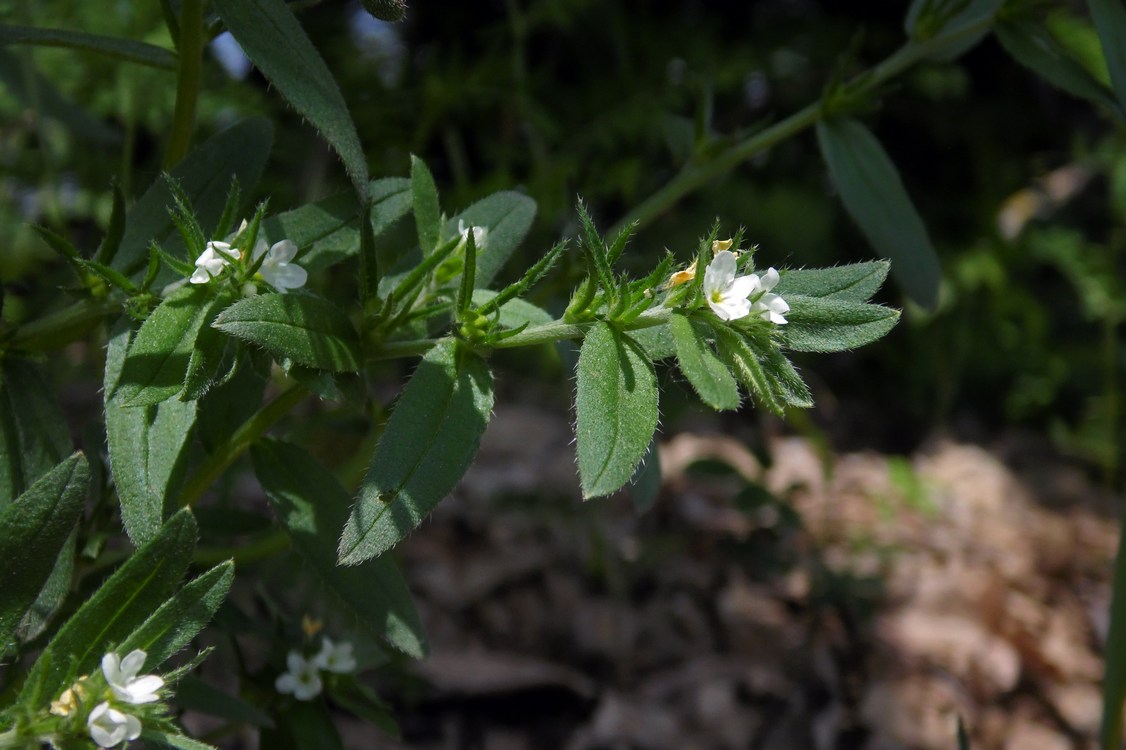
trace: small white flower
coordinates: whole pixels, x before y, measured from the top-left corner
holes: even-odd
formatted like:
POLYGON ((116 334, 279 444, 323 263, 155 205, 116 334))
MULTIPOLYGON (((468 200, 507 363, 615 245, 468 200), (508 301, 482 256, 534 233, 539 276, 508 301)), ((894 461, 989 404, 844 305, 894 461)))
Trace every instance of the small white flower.
POLYGON ((118 699, 127 703, 135 705, 156 702, 159 698, 157 692, 164 684, 163 679, 156 675, 145 675, 138 677, 138 673, 142 667, 147 656, 144 651, 136 649, 122 659, 115 653, 108 653, 103 656, 101 663, 102 671, 110 688, 118 699))
POLYGON ((140 736, 142 728, 140 720, 135 716, 121 712, 111 707, 108 702, 101 702, 91 712, 87 721, 88 730, 92 739, 101 748, 112 748, 127 740, 133 740, 140 736))
POLYGON ((727 250, 722 250, 716 254, 705 270, 703 289, 707 302, 715 314, 722 320, 736 320, 747 316, 751 310, 751 303, 748 297, 757 290, 759 279, 754 275, 736 277, 737 263, 735 254, 727 250))
MULTIPOLYGON (((472 226, 472 230, 475 248, 478 253, 484 250, 487 241, 488 231, 488 227, 472 226)), ((468 241, 470 227, 465 224, 464 220, 459 219, 458 230, 460 236, 460 240, 455 252, 463 250, 468 241)))
POLYGON ((267 246, 265 240, 258 240, 253 251, 253 260, 257 261, 264 253, 266 257, 259 268, 259 272, 265 280, 269 284, 281 293, 304 286, 307 280, 307 271, 300 266, 291 263, 298 250, 297 245, 289 240, 283 240, 270 247, 267 255, 267 246))
POLYGON ((231 247, 229 243, 217 241, 208 241, 204 251, 195 261, 196 269, 189 279, 192 284, 206 284, 213 278, 218 276, 232 261, 240 258, 239 252, 231 247))
POLYGON ((332 673, 345 674, 355 671, 356 667, 356 661, 353 655, 353 645, 349 642, 342 642, 335 645, 331 639, 325 637, 320 652, 314 657, 313 662, 319 668, 332 673))
POLYGON ((277 677, 275 681, 275 687, 280 693, 293 694, 297 700, 306 701, 310 700, 320 693, 323 686, 318 667, 314 660, 308 659, 296 651, 290 651, 287 656, 287 664, 288 670, 277 677))
POLYGON ((751 312, 759 315, 764 319, 779 325, 786 324, 787 320, 782 316, 789 311, 790 307, 782 297, 769 291, 776 286, 780 278, 777 271, 771 266, 761 278, 751 275, 757 282, 756 297, 753 302, 751 312))
POLYGON ((787 324, 783 314, 789 311, 789 306, 781 296, 770 292, 779 281, 779 273, 772 267, 760 278, 757 274, 736 277, 737 263, 734 253, 723 250, 716 253, 711 264, 706 269, 703 284, 705 298, 715 314, 723 320, 737 320, 753 313, 776 324, 787 324))

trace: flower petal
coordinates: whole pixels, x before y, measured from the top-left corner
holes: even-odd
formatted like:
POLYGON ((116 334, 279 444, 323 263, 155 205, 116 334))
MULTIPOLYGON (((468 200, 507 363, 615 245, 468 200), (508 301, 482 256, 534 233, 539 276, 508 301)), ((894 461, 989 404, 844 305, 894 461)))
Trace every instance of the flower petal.
POLYGON ((138 649, 129 653, 121 662, 121 671, 128 681, 133 679, 137 675, 144 664, 147 654, 142 650, 138 649))
POLYGON ((748 276, 742 276, 734 279, 729 286, 724 296, 736 299, 745 299, 760 291, 761 286, 759 278, 753 274, 748 276))
POLYGON ((764 291, 770 291, 777 285, 780 279, 778 271, 775 268, 771 267, 761 276, 761 286, 764 291))
POLYGON ((287 263, 293 259, 298 252, 298 248, 296 244, 290 240, 286 239, 274 244, 270 249, 270 258, 281 263, 287 263))

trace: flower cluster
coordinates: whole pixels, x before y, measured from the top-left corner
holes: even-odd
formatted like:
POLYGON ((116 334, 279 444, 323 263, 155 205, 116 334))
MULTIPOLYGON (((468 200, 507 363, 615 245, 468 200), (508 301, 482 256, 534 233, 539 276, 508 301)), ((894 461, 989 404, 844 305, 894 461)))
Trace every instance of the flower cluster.
POLYGON ((720 319, 727 321, 740 319, 753 314, 778 325, 788 323, 783 315, 791 309, 782 297, 771 292, 781 278, 775 268, 769 268, 761 277, 756 274, 737 276, 737 256, 726 248, 716 253, 710 265, 706 268, 703 283, 705 299, 712 310, 720 319))
POLYGON ((79 713, 85 705, 99 700, 86 717, 85 726, 91 738, 100 748, 111 748, 140 737, 142 729, 141 720, 134 714, 124 712, 121 708, 150 704, 160 700, 159 692, 165 682, 159 675, 138 675, 148 655, 138 648, 122 658, 116 653, 106 653, 101 660, 101 670, 106 683, 106 689, 97 691, 90 676, 82 677, 51 704, 51 714, 70 718, 79 713))
MULTIPOLYGON (((298 251, 297 244, 285 238, 269 247, 265 240, 258 239, 250 254, 249 263, 245 263, 242 254, 228 242, 208 241, 203 253, 194 261, 195 269, 188 280, 193 284, 206 284, 220 277, 229 268, 244 270, 258 264, 257 274, 268 284, 279 292, 284 293, 304 286, 308 275, 305 269, 292 262, 298 251)), ((239 235, 246 227, 245 220, 239 230, 239 235)))
POLYGON ((297 651, 290 651, 287 655, 287 671, 278 676, 275 681, 275 687, 280 693, 293 695, 297 700, 308 701, 319 695, 323 688, 322 672, 345 674, 353 672, 356 668, 356 661, 352 653, 353 647, 349 642, 334 643, 331 639, 324 637, 320 651, 314 657, 308 657, 297 651))

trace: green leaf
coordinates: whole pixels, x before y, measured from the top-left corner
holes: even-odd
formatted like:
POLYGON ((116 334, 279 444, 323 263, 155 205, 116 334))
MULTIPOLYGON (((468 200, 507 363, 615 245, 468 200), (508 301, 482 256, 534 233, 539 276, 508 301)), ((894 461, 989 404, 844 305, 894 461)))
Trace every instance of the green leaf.
POLYGON ((890 268, 889 261, 872 261, 820 269, 783 269, 780 273, 780 280, 773 291, 787 299, 789 295, 801 295, 809 297, 826 297, 857 302, 867 302, 882 285, 890 268))
POLYGON ((412 205, 420 248, 424 256, 430 254, 437 246, 441 239, 441 222, 438 192, 431 173, 423 161, 416 156, 411 155, 411 166, 412 205))
MULTIPOLYGON (((554 318, 549 313, 535 305, 522 299, 516 298, 504 303, 499 309, 499 322, 502 327, 513 329, 525 325, 543 325, 553 322, 554 318)), ((496 291, 477 288, 473 293, 472 300, 474 305, 479 306, 486 304, 498 295, 496 291)))
POLYGON ((658 393, 653 366, 636 342, 607 323, 599 321, 588 331, 581 347, 577 370, 576 401, 576 431, 578 463, 584 499, 608 495, 628 482, 649 446, 658 422, 658 393))
POLYGON ((634 330, 630 332, 631 337, 636 341, 650 361, 655 362, 673 357, 676 353, 676 345, 668 325, 660 325, 634 330))
POLYGON ((509 191, 503 191, 491 195, 473 204, 449 220, 443 237, 453 237, 457 235, 459 222, 488 230, 486 239, 478 249, 476 280, 476 287, 487 287, 528 233, 536 212, 536 202, 526 195, 509 191))
POLYGON ((75 137, 84 141, 104 145, 120 143, 120 132, 108 126, 65 97, 45 78, 36 71, 30 60, 23 60, 0 47, 0 83, 6 91, 23 106, 59 123, 75 137))
POLYGON ((205 286, 189 285, 177 290, 154 309, 131 341, 112 397, 127 407, 148 406, 168 399, 182 391, 187 369, 201 329, 209 324, 227 302, 226 297, 212 298, 205 286))
POLYGON ((149 407, 126 407, 120 396, 114 395, 130 339, 130 328, 122 324, 112 335, 107 348, 104 384, 106 429, 110 466, 120 503, 122 521, 131 540, 136 544, 146 542, 157 534, 166 517, 177 508, 176 499, 183 476, 197 414, 197 403, 168 400, 149 407))
POLYGON ((39 479, 24 493, 0 512, 0 558, 6 562, 0 568, 0 655, 12 650, 16 629, 47 583, 55 568, 57 560, 82 514, 89 480, 89 470, 85 457, 77 452, 39 479))
POLYGON ((211 326, 204 326, 200 330, 190 357, 185 375, 183 388, 178 397, 181 402, 193 402, 201 398, 213 387, 230 374, 230 369, 234 364, 235 355, 231 350, 235 348, 235 341, 211 326), (226 371, 221 374, 224 363, 228 366, 226 371))
POLYGON ((348 519, 352 499, 332 474, 303 449, 287 443, 265 440, 253 447, 252 455, 255 471, 280 522, 300 554, 341 607, 371 634, 416 659, 424 658, 428 650, 422 624, 402 575, 392 559, 385 555, 354 566, 340 567, 336 563, 339 534, 348 519))
POLYGON ((234 562, 228 561, 216 566, 187 584, 170 599, 163 604, 116 648, 123 655, 136 649, 146 651, 145 672, 152 672, 171 656, 189 643, 210 621, 226 597, 234 578, 234 562))
POLYGON ((336 372, 354 372, 359 370, 362 362, 359 337, 347 316, 336 306, 324 299, 310 294, 292 293, 268 293, 240 300, 223 311, 213 325, 224 332, 264 348, 276 358, 289 358, 300 364, 336 372))
POLYGON ((122 564, 56 633, 30 671, 18 702, 28 705, 39 705, 56 696, 78 675, 91 671, 105 652, 126 637, 174 593, 189 562, 196 543, 196 525, 190 511, 184 510, 170 518, 158 535, 142 546, 122 564))
POLYGON ((630 493, 635 512, 639 515, 643 514, 652 509, 658 497, 662 484, 662 472, 659 452, 657 443, 655 434, 646 454, 632 476, 630 493))
POLYGON ((260 727, 273 727, 274 723, 271 717, 257 707, 248 703, 237 696, 231 695, 216 688, 189 674, 176 683, 174 703, 181 708, 198 712, 224 719, 230 722, 249 724, 260 727))
POLYGON ((307 750, 312 747, 321 750, 343 750, 343 744, 333 719, 322 701, 294 701, 278 712, 276 728, 261 731, 260 746, 272 750, 307 750))
POLYGON ((791 295, 785 297, 791 308, 787 315, 788 324, 782 327, 781 334, 785 347, 796 351, 819 352, 833 352, 856 348, 881 338, 893 328, 899 318, 900 311, 881 306, 825 297, 820 298, 791 295))
POLYGON ((1055 86, 1073 95, 1103 106, 1121 118, 1122 111, 1112 91, 1097 79, 1060 44, 1042 22, 1022 19, 1009 19, 998 23, 995 29, 998 39, 1007 52, 1016 60, 1055 86))
POLYGON ((905 190, 896 168, 873 135, 856 120, 844 119, 817 123, 817 135, 821 151, 847 210, 876 250, 893 261, 892 271, 910 298, 927 309, 933 309, 936 305, 941 272, 938 261, 923 223, 905 190))
POLYGON ((183 735, 168 733, 153 729, 147 729, 142 732, 141 739, 179 750, 217 750, 214 746, 183 735))
POLYGON ((444 340, 435 345, 424 357, 402 393, 378 445, 339 544, 339 562, 350 566, 384 553, 415 528, 438 503, 449 494, 470 465, 491 414, 494 396, 492 375, 483 359, 455 341, 444 340))
POLYGON ((340 156, 362 202, 366 200, 367 164, 356 130, 339 89, 330 71, 284 0, 213 0, 213 6, 223 22, 247 55, 270 82, 301 115, 309 120, 340 156))
MULTIPOLYGON (((358 219, 361 209, 354 192, 346 192, 267 218, 262 225, 263 236, 272 244, 283 239, 289 239, 299 246, 298 260, 300 265, 310 271, 327 267, 356 255, 360 240, 358 219)), ((368 195, 372 203, 370 215, 374 236, 378 237, 394 223, 406 215, 411 209, 411 181, 406 178, 393 177, 374 180, 369 184, 368 195)))
MULTIPOLYGON (((223 213, 231 180, 236 178, 243 190, 243 211, 248 207, 252 189, 258 182, 270 151, 273 138, 273 125, 266 118, 255 118, 240 122, 220 132, 195 148, 172 170, 171 175, 190 198, 192 206, 205 229, 214 228, 223 213)), ((153 241, 174 256, 182 253, 183 245, 167 210, 174 200, 166 180, 158 176, 127 214, 124 235, 112 265, 130 276, 144 267, 149 257, 148 246, 153 241)))
POLYGON ((786 405, 801 408, 811 408, 814 404, 811 394, 806 384, 787 357, 777 347, 771 346, 765 352, 758 350, 769 380, 772 385, 775 398, 786 405))
POLYGON ((783 405, 778 400, 776 387, 769 377, 763 366, 759 353, 751 346, 740 332, 718 321, 713 327, 719 353, 748 392, 756 397, 760 404, 779 416, 783 413, 783 405))
POLYGON ((332 701, 359 717, 375 725, 394 739, 401 739, 401 732, 392 712, 385 702, 372 690, 353 675, 339 675, 327 686, 332 701))
POLYGON ((704 403, 716 410, 730 410, 738 408, 740 401, 738 386, 734 378, 712 349, 701 333, 686 316, 675 312, 670 318, 669 327, 675 343, 678 365, 704 403))
POLYGON ((1088 0, 1088 4, 1106 61, 1112 84, 1119 106, 1119 117, 1126 108, 1126 9, 1121 0, 1088 0))
POLYGON ((4 359, 0 375, 0 511, 41 477, 71 453, 71 438, 61 411, 56 403, 49 382, 35 364, 9 355, 4 359))
POLYGON ((928 55, 930 59, 941 61, 953 60, 975 46, 988 34, 995 15, 1002 4, 1002 0, 913 0, 906 15, 905 30, 914 41, 929 43, 935 51, 928 55))
POLYGON ((268 373, 268 356, 259 350, 243 350, 230 379, 209 391, 199 404, 198 432, 203 448, 210 453, 227 439, 248 419, 256 412, 261 403, 267 379, 252 363, 255 358, 266 360, 268 373))
POLYGON ((73 30, 18 26, 0 23, 0 45, 24 44, 41 46, 69 48, 100 53, 121 60, 169 70, 177 70, 177 57, 175 53, 162 47, 127 39, 102 36, 73 30))
POLYGON ((35 600, 21 621, 17 633, 18 640, 25 642, 38 637, 46 628, 70 591, 74 574, 77 538, 76 528, 57 553, 54 568, 35 600))

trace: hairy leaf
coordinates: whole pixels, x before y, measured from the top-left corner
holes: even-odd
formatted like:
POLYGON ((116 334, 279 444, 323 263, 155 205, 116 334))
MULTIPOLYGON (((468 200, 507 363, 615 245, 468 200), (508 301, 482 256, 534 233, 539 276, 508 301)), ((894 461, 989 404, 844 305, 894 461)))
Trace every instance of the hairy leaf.
POLYGON ((872 261, 820 269, 781 270, 779 283, 773 291, 785 298, 793 294, 811 297, 826 297, 857 302, 867 302, 882 285, 890 268, 889 261, 872 261))
POLYGON ((213 0, 213 6, 228 29, 248 56, 271 83, 301 115, 309 120, 340 156, 358 194, 365 200, 368 177, 366 160, 355 127, 339 89, 327 66, 284 0, 213 0))
POLYGON ((336 372, 354 372, 359 370, 362 360, 359 337, 347 316, 335 305, 320 297, 299 293, 268 293, 240 300, 223 311, 213 325, 220 330, 263 348, 279 359, 287 357, 300 364, 336 372))
POLYGON ((493 379, 485 361, 468 349, 449 340, 440 342, 426 354, 403 391, 380 440, 338 547, 340 564, 356 564, 387 551, 414 528, 451 491, 472 462, 493 407, 493 379))
POLYGON ((736 380, 716 355, 698 328, 684 315, 678 313, 670 316, 669 327, 675 343, 678 365, 704 403, 716 410, 729 410, 738 408, 740 401, 736 380))
POLYGON ((12 356, 4 358, 0 376, 0 510, 4 509, 13 499, 27 490, 36 480, 54 467, 71 452, 71 439, 61 411, 56 403, 49 384, 38 367, 32 363, 12 356))
POLYGON ((424 256, 430 254, 438 245, 441 239, 440 213, 439 198, 433 177, 424 162, 416 156, 411 155, 411 166, 412 204, 420 250, 424 256))
POLYGON ((584 499, 607 495, 619 489, 629 481, 651 442, 658 422, 658 394, 653 366, 636 342, 607 323, 599 322, 589 330, 583 342, 578 362, 575 406, 577 422, 576 431, 578 463, 584 499))
POLYGON ((333 475, 303 449, 290 444, 266 440, 255 446, 251 452, 255 471, 281 524, 306 562, 337 601, 363 627, 373 635, 414 658, 424 658, 428 649, 421 622, 402 574, 390 556, 381 556, 354 566, 340 567, 336 563, 339 534, 348 519, 351 497, 333 475))
POLYGON ((788 324, 782 327, 781 333, 785 347, 797 351, 820 352, 833 352, 856 348, 876 340, 891 330, 899 319, 899 311, 881 306, 831 298, 820 298, 792 295, 785 297, 791 308, 787 316, 788 324))
POLYGON ((910 297, 924 307, 932 310, 936 304, 941 271, 938 260, 922 221, 905 190, 897 170, 879 143, 865 127, 855 120, 843 119, 817 123, 817 135, 821 151, 846 208, 878 253, 893 260, 892 272, 910 297))
POLYGON ((40 478, 24 493, 0 512, 0 558, 6 562, 0 569, 0 655, 8 652, 13 644, 17 627, 44 587, 56 567, 56 562, 81 516, 89 482, 89 470, 85 457, 77 452, 40 478))

